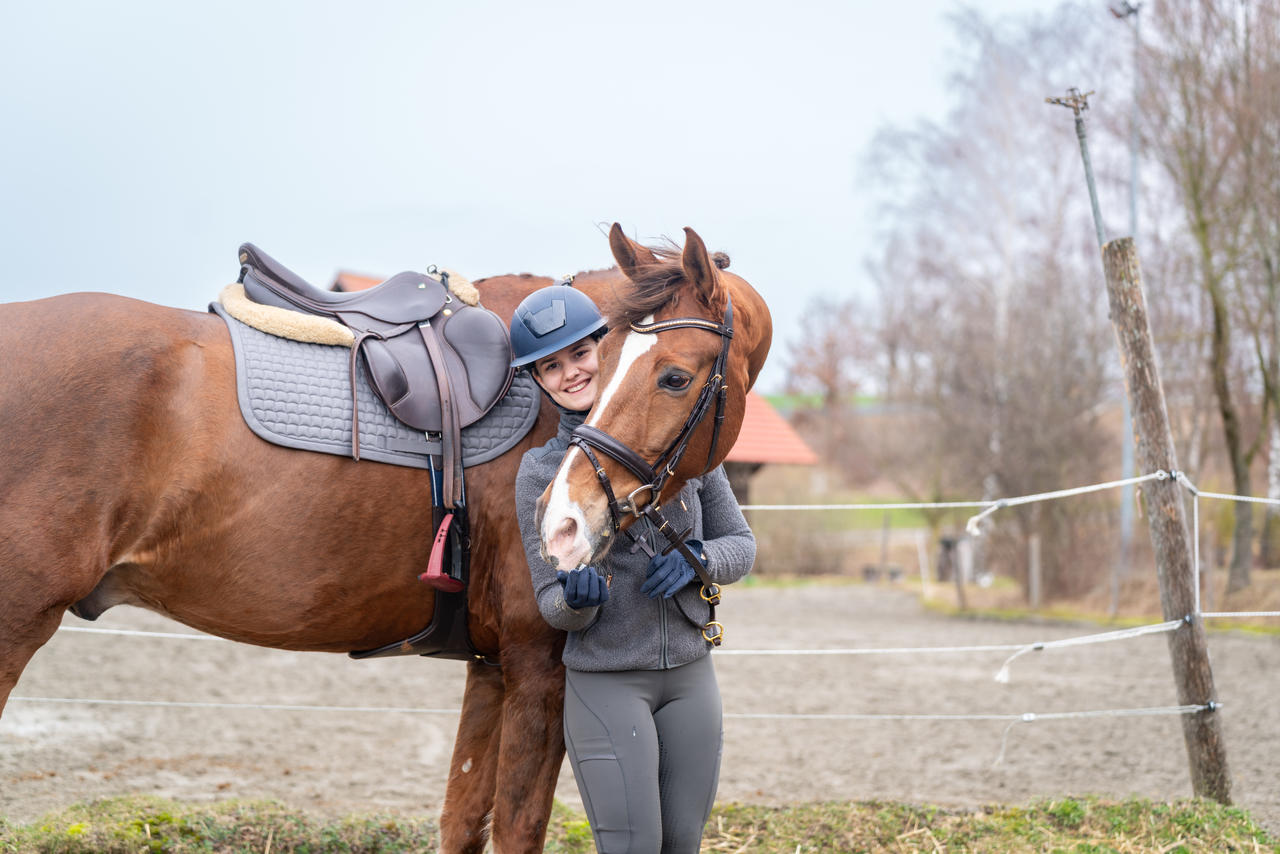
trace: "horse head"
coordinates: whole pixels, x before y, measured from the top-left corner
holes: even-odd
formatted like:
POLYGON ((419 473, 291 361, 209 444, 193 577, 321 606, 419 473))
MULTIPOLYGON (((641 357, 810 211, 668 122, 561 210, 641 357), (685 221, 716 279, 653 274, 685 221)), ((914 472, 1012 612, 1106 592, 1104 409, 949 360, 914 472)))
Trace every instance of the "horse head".
POLYGON ((687 481, 722 463, 742 425, 747 395, 764 363, 771 343, 771 318, 765 302, 746 280, 728 271, 728 256, 709 253, 699 235, 687 227, 684 249, 647 247, 630 240, 616 222, 610 230, 610 247, 625 282, 605 310, 610 326, 599 347, 601 391, 554 478, 537 503, 544 557, 566 570, 602 558, 617 538, 614 534, 632 524, 645 509, 673 497, 687 481))

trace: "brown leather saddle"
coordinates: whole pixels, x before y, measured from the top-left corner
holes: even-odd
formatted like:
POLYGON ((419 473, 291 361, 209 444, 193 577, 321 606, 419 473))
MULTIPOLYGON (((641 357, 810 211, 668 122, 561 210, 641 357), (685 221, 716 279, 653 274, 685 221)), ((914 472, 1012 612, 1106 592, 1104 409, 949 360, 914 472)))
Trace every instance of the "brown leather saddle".
MULTIPOLYGON (((312 285, 249 242, 239 248, 240 278, 249 299, 259 303, 330 318, 348 327, 355 336, 351 358, 353 396, 357 355, 363 356, 372 388, 394 415, 409 426, 441 440, 445 507, 452 509, 462 501, 461 429, 479 420, 507 393, 514 375, 507 327, 496 314, 478 305, 468 305, 449 291, 446 273, 438 276, 404 271, 367 290, 349 293, 327 291, 312 285)), ((353 457, 359 459, 358 409, 353 404, 353 457)))

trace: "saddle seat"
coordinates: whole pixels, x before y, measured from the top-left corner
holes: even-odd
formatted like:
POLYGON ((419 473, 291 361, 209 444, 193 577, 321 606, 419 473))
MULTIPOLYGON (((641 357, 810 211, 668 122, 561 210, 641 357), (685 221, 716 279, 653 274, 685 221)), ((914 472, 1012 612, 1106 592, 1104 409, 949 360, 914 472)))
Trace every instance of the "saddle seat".
MULTIPOLYGON (((410 271, 398 274, 366 291, 339 294, 315 287, 251 243, 240 246, 241 281, 248 299, 266 305, 331 318, 351 329, 355 338, 351 354, 352 390, 355 394, 356 355, 363 355, 372 388, 396 417, 412 428, 442 437, 446 503, 450 507, 461 500, 460 429, 478 421, 505 395, 513 379, 510 342, 506 324, 497 315, 479 305, 469 305, 453 295, 441 278, 410 271)), ((353 400, 353 457, 359 458, 358 412, 353 400)))
POLYGON ((312 285, 252 244, 247 243, 240 246, 240 260, 245 273, 242 277, 248 297, 257 302, 306 313, 330 316, 358 331, 376 329, 381 332, 406 323, 416 323, 432 318, 453 299, 442 282, 432 277, 410 271, 398 274, 369 289, 347 293, 325 290, 312 285))

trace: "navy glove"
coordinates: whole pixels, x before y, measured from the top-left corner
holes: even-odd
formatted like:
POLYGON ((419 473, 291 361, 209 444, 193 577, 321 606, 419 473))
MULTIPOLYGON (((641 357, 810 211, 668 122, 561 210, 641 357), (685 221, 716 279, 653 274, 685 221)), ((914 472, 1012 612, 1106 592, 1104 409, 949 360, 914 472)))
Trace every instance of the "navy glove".
POLYGON ((593 567, 585 566, 569 572, 557 571, 557 578, 564 586, 565 602, 572 608, 577 609, 600 605, 609 599, 609 590, 604 578, 593 567))
MULTIPOLYGON (((694 579, 696 571, 679 551, 674 550, 666 554, 655 555, 649 562, 646 581, 642 584, 641 591, 653 600, 659 597, 670 598, 694 579)), ((702 543, 697 540, 687 540, 686 545, 696 555, 701 557, 702 543)))

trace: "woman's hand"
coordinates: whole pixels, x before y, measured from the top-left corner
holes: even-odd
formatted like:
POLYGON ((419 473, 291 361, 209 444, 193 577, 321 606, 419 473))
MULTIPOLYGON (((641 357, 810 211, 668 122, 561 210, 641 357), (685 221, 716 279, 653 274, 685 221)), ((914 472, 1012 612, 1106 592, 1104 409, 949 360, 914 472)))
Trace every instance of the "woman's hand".
POLYGON ((566 604, 575 609, 598 606, 609 599, 609 590, 605 580, 594 567, 584 566, 569 572, 557 571, 557 578, 564 586, 564 595, 566 604))
MULTIPOLYGON (((695 571, 679 551, 673 551, 666 554, 655 555, 649 562, 646 581, 642 584, 641 591, 653 600, 659 597, 670 598, 694 579, 695 571)), ((686 544, 695 555, 699 555, 702 548, 701 541, 689 540, 686 544)))

